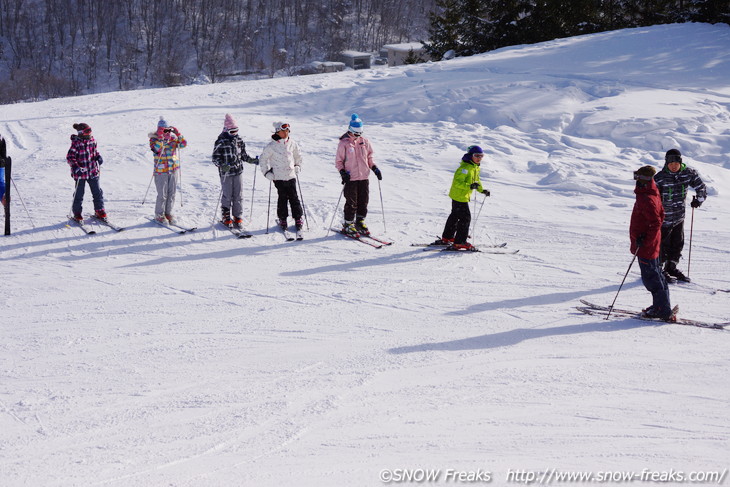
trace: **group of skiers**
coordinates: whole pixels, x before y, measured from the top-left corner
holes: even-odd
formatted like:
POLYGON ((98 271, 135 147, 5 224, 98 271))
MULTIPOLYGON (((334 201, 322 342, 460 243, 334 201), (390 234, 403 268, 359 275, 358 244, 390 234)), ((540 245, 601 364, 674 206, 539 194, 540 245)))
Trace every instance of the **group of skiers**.
MULTIPOLYGON (((634 172, 636 201, 630 223, 631 251, 638 259, 644 285, 653 295, 653 304, 645 310, 646 314, 664 319, 671 319, 672 311, 667 283, 677 280, 689 282, 689 278, 677 267, 684 245, 684 223, 687 192, 691 187, 696 193, 691 202, 692 209, 699 207, 707 197, 706 187, 696 170, 683 163, 680 150, 672 149, 666 152, 664 167, 658 172, 651 166, 645 166, 634 172)), ((274 122, 274 133, 259 157, 251 157, 246 151, 246 146, 239 134, 239 128, 233 116, 226 113, 222 130, 214 144, 212 162, 217 167, 221 183, 221 221, 224 225, 239 227, 243 224, 243 193, 242 176, 244 163, 258 165, 262 173, 278 189, 277 224, 283 229, 287 229, 290 212, 298 231, 302 229, 304 211, 297 192, 297 176, 301 170, 303 160, 299 145, 290 137, 291 125, 286 122, 274 122)), ((370 234, 365 219, 368 212, 370 171, 381 181, 382 173, 374 162, 372 144, 363 134, 363 122, 357 114, 352 114, 346 132, 340 137, 335 158, 335 166, 340 175, 345 199, 342 232, 349 235, 370 234)), ((467 240, 471 218, 469 203, 474 191, 491 196, 480 180, 480 166, 484 153, 480 146, 474 145, 468 148, 454 174, 449 194, 452 201, 452 207, 441 236, 433 245, 449 246, 456 250, 475 250, 467 240)), ((179 149, 186 147, 188 143, 179 130, 161 117, 155 132, 149 133, 149 145, 154 155, 153 177, 157 191, 155 219, 162 224, 175 222, 173 211, 180 164, 179 149)), ((75 186, 72 208, 73 220, 83 221, 82 204, 87 184, 92 194, 95 216, 103 220, 107 218, 102 190, 99 181, 100 167, 103 162, 90 126, 85 123, 76 123, 67 156, 75 186)), ((0 171, 3 171, 7 155, 5 141, 0 134, 0 171)), ((5 177, 0 173, 0 195, 5 205, 5 177)))
MULTIPOLYGON (((246 146, 239 134, 239 127, 232 115, 226 113, 222 130, 214 144, 212 162, 217 167, 221 183, 221 221, 224 225, 240 228, 243 223, 243 191, 242 176, 244 163, 259 165, 261 172, 276 188, 278 193, 277 212, 277 223, 283 230, 288 227, 289 209, 298 232, 302 230, 304 212, 297 190, 297 176, 302 166, 302 156, 298 143, 290 137, 291 125, 285 122, 274 122, 274 133, 259 157, 251 157, 246 151, 246 146)), ((353 235, 370 234, 365 219, 367 215, 369 196, 368 178, 371 170, 380 181, 383 175, 373 161, 373 149, 368 139, 363 136, 363 123, 357 114, 352 114, 347 131, 340 138, 334 165, 341 175, 345 199, 343 233, 353 235)), ((187 141, 178 129, 161 117, 154 132, 148 134, 150 148, 154 155, 153 177, 157 191, 154 220, 163 224, 176 222, 173 212, 180 164, 179 149, 187 147, 187 141)), ((72 135, 67 158, 75 184, 72 212, 74 221, 83 221, 82 204, 86 184, 92 192, 95 217, 103 220, 107 219, 102 190, 99 183, 100 166, 103 162, 90 126, 84 123, 73 124, 77 133, 72 135)))
POLYGON ((666 152, 664 167, 658 173, 654 167, 647 165, 634 172, 636 201, 632 212, 630 226, 631 251, 638 260, 643 284, 652 295, 653 303, 642 312, 648 317, 672 321, 676 320, 676 314, 671 305, 668 283, 677 280, 689 282, 689 278, 677 268, 684 245, 684 223, 687 191, 691 187, 696 193, 691 202, 692 209, 700 207, 707 197, 706 187, 696 170, 683 163, 680 151, 675 148, 666 152))

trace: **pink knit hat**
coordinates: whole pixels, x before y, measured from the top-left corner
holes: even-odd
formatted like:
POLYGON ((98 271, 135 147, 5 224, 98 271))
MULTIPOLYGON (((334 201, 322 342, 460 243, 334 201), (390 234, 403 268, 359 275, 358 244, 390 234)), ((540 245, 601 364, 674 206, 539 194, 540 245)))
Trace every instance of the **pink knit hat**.
POLYGON ((224 126, 224 130, 228 131, 232 129, 236 129, 239 127, 238 126, 235 120, 231 114, 226 114, 225 117, 224 126))

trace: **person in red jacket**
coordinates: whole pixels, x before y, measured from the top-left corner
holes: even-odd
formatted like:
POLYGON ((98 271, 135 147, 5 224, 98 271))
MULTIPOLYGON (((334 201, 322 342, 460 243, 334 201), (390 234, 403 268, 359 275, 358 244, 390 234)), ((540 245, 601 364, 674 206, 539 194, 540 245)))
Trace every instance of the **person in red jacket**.
POLYGON ((659 258, 661 242, 661 229, 664 218, 664 210, 659 192, 653 178, 657 171, 651 166, 644 166, 634 172, 636 201, 631 216, 630 226, 631 252, 638 258, 643 285, 653 296, 653 304, 642 312, 645 316, 670 321, 677 320, 671 308, 668 285, 663 275, 659 258))

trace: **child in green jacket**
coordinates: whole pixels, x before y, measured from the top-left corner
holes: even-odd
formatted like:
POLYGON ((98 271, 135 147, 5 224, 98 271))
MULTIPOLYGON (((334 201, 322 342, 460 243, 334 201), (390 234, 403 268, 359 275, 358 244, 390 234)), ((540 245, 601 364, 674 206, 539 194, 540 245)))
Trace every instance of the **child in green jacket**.
POLYGON ((467 240, 471 218, 469 207, 472 191, 475 189, 488 197, 491 193, 482 186, 480 179, 480 164, 484 154, 481 148, 475 145, 469 147, 467 153, 463 156, 460 164, 454 175, 449 195, 452 200, 452 210, 446 222, 441 238, 431 245, 450 245, 456 250, 476 250, 467 240))

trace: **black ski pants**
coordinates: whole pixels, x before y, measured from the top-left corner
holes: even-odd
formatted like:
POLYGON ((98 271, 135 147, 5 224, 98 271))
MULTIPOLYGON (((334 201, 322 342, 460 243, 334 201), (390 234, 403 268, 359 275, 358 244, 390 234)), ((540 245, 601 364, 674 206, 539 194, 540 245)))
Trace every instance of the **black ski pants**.
POLYGON ((362 180, 350 181, 345 184, 344 191, 345 200, 344 211, 344 217, 345 221, 354 221, 356 217, 359 219, 363 219, 367 216, 369 199, 369 179, 362 180))
POLYGON ((684 220, 672 225, 662 225, 661 232, 660 261, 666 265, 677 265, 681 257, 684 244, 684 220))
POLYGON ((277 215, 280 220, 288 218, 289 214, 289 205, 291 208, 291 215, 296 220, 301 219, 303 215, 302 207, 297 193, 296 178, 288 180, 275 180, 274 184, 277 189, 278 194, 277 211, 277 215))
POLYGON ((442 235, 442 239, 454 239, 454 244, 461 244, 466 243, 468 235, 471 218, 471 215, 468 203, 452 200, 452 210, 446 222, 442 235))

